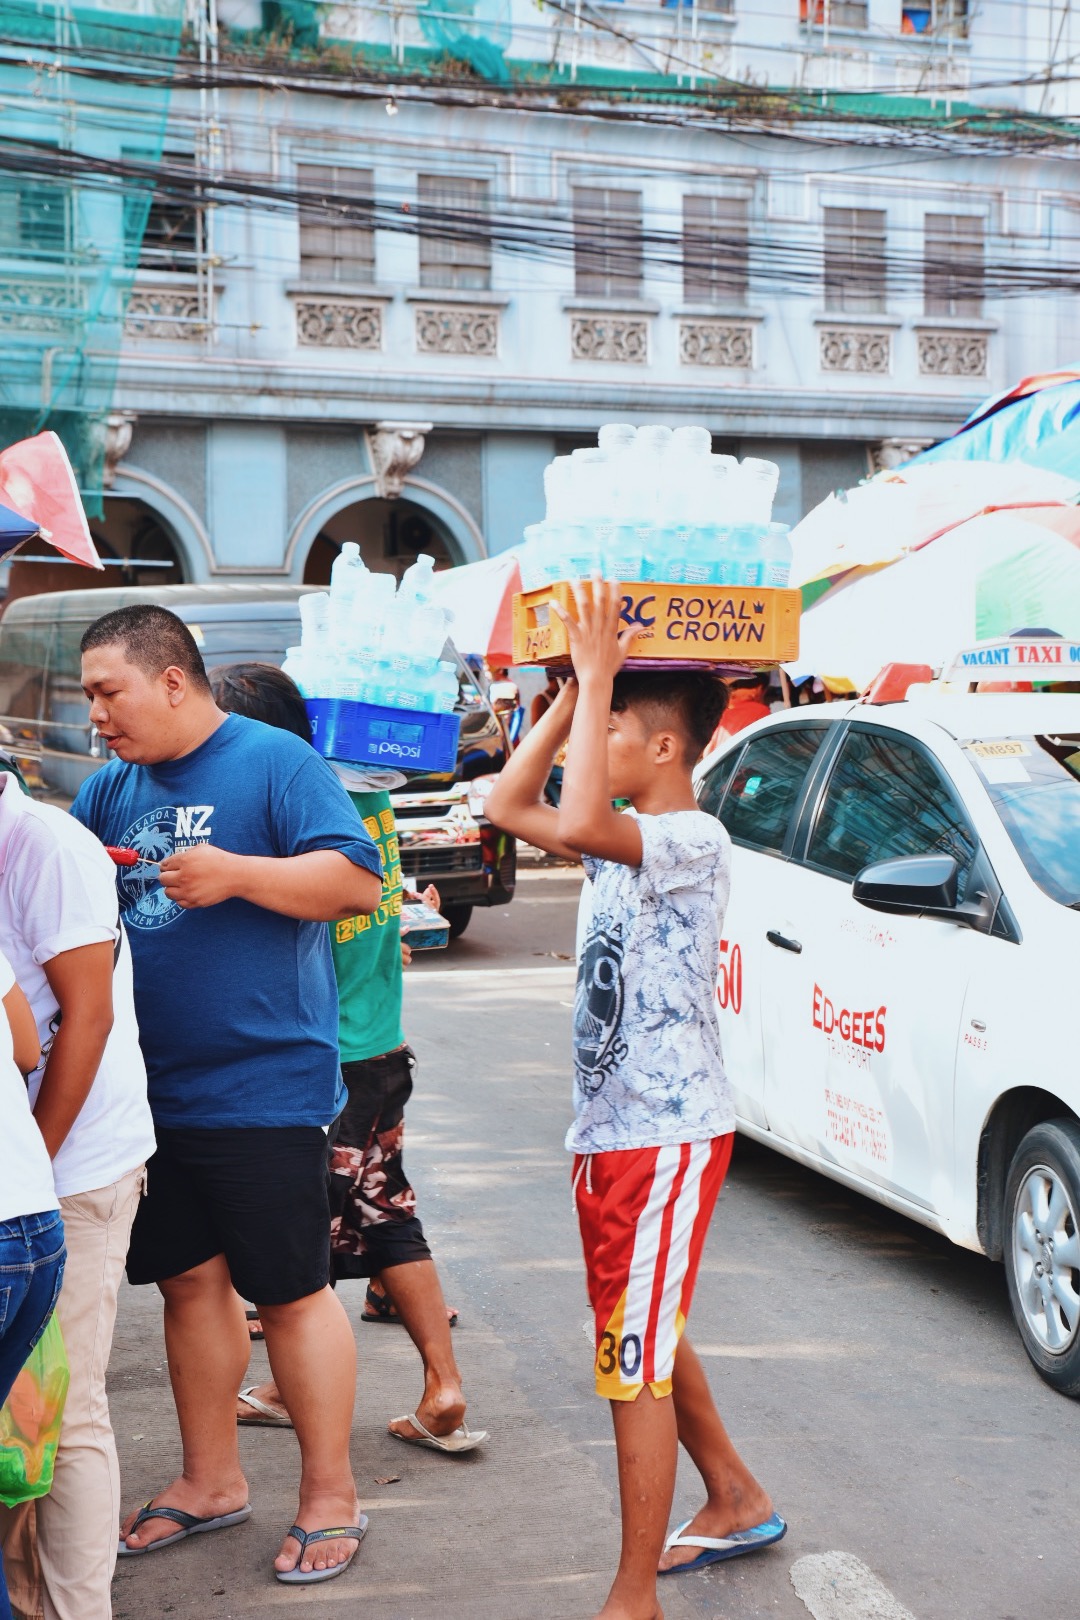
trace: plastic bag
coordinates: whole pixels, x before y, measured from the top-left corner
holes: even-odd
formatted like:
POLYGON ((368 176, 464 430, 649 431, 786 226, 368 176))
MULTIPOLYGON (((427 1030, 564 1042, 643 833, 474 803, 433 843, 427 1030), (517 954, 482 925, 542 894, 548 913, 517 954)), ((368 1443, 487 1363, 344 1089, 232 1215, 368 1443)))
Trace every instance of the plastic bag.
POLYGON ((0 1410, 0 1502, 9 1507, 46 1495, 52 1486, 55 1459, 69 1380, 69 1366, 58 1318, 55 1311, 12 1387, 7 1403, 0 1410))

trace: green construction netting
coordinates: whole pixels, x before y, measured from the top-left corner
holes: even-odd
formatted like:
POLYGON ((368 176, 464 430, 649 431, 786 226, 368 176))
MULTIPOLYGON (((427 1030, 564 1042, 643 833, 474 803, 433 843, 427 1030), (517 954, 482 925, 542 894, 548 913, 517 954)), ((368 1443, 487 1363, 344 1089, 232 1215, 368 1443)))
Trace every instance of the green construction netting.
POLYGON ((112 408, 126 302, 135 273, 163 148, 171 81, 183 24, 184 0, 87 0, 73 7, 58 0, 0 0, 0 447, 49 427, 59 433, 71 457, 89 513, 100 516, 107 415, 112 408))
POLYGON ((511 38, 510 0, 428 0, 418 9, 417 16, 423 34, 429 43, 455 60, 467 63, 479 76, 494 82, 508 81, 510 76, 504 55, 511 38))

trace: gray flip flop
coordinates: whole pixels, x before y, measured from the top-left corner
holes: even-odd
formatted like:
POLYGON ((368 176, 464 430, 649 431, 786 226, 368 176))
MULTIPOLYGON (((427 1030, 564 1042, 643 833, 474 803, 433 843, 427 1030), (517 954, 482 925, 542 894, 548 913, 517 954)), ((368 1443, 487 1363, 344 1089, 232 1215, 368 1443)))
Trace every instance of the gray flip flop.
POLYGON ((340 1576, 349 1568, 367 1530, 369 1521, 366 1515, 360 1514, 358 1525, 323 1529, 306 1532, 294 1523, 286 1535, 295 1539, 301 1544, 301 1552, 296 1566, 291 1570, 283 1572, 275 1570, 276 1579, 285 1584, 314 1584, 340 1576), (300 1571, 299 1565, 309 1546, 318 1542, 354 1538, 358 1544, 345 1562, 322 1570, 313 1569, 307 1572, 300 1571))
POLYGON ((124 1538, 119 1540, 118 1557, 138 1556, 164 1549, 192 1535, 227 1528, 245 1521, 252 1515, 250 1502, 241 1509, 227 1514, 202 1518, 165 1505, 155 1507, 148 1503, 136 1516, 129 1534, 148 1521, 154 1519, 167 1519, 181 1526, 175 1533, 138 1548, 128 1547, 124 1538))

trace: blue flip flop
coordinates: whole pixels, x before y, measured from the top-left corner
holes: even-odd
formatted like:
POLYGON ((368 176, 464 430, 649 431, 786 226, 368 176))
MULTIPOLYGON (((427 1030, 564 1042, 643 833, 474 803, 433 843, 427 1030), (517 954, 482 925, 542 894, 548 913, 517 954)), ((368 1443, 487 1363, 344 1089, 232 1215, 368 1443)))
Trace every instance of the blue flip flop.
POLYGON ((174 1534, 158 1539, 142 1547, 134 1548, 128 1547, 123 1537, 119 1540, 118 1557, 140 1556, 166 1548, 192 1535, 226 1528, 241 1523, 251 1517, 252 1509, 250 1503, 239 1510, 219 1516, 199 1517, 163 1504, 155 1507, 148 1502, 133 1521, 129 1534, 148 1521, 154 1519, 170 1520, 180 1527, 174 1534))
POLYGON ((788 1524, 775 1512, 770 1518, 755 1526, 718 1539, 701 1536, 683 1535, 692 1520, 687 1520, 670 1535, 665 1543, 664 1551, 677 1547, 691 1547, 703 1549, 693 1561, 657 1572, 662 1575, 672 1575, 692 1572, 717 1562, 739 1556, 778 1542, 786 1533, 788 1524))
POLYGON ((368 1516, 361 1514, 357 1525, 322 1529, 306 1532, 300 1527, 294 1524, 286 1534, 300 1542, 301 1552, 294 1569, 284 1572, 275 1570, 276 1579, 285 1584, 314 1584, 337 1577, 345 1572, 350 1566, 368 1527, 368 1516), (344 1563, 320 1570, 301 1571, 299 1565, 309 1546, 322 1541, 352 1539, 357 1540, 358 1546, 344 1563))

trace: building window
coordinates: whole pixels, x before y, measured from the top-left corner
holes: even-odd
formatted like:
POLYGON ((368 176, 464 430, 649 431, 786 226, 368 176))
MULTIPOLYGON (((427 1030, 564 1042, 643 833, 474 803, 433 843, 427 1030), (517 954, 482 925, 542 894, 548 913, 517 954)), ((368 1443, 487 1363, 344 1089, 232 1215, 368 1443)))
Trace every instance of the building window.
POLYGON ((687 194, 683 198, 683 295, 689 303, 741 303, 745 301, 749 280, 749 204, 746 199, 711 195, 687 194))
MULTIPOLYGON (((195 275, 201 243, 202 208, 196 177, 195 157, 192 151, 178 152, 165 150, 154 170, 153 192, 147 205, 145 186, 125 189, 125 240, 138 244, 138 268, 142 270, 195 275)), ((146 156, 137 152, 125 152, 125 156, 146 164, 146 156)))
MULTIPOLYGON (((0 175, 0 251, 7 255, 30 259, 53 260, 64 256, 68 245, 68 198, 70 183, 28 173, 12 173, 0 175)), ((57 147, 43 143, 40 149, 43 154, 59 153, 57 147)), ((42 160, 28 154, 25 162, 28 169, 42 160)))
POLYGON ((800 20, 808 24, 841 28, 866 29, 868 25, 868 0, 800 0, 800 20))
POLYGON ((485 290, 491 287, 491 232, 489 184, 487 180, 443 174, 420 174, 418 178, 418 195, 420 212, 419 275, 421 288, 485 290))
POLYGON ((921 0, 921 3, 902 4, 901 32, 905 35, 968 38, 969 12, 968 0, 921 0))
POLYGON ((372 170, 336 166, 301 164, 297 165, 297 190, 299 205, 300 263, 302 280, 366 284, 375 280, 375 251, 373 223, 374 177, 372 170))
POLYGON ((924 273, 924 308, 927 315, 967 317, 981 317, 983 310, 984 248, 984 222, 980 217, 942 214, 926 214, 925 219, 924 273))
POLYGON ((825 307, 831 312, 856 313, 882 313, 886 307, 886 216, 884 210, 826 207, 824 211, 824 263, 825 307))
POLYGON ((573 191, 575 291, 580 295, 619 298, 637 298, 641 296, 643 269, 642 194, 638 191, 610 188, 578 186, 573 191))

